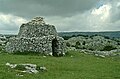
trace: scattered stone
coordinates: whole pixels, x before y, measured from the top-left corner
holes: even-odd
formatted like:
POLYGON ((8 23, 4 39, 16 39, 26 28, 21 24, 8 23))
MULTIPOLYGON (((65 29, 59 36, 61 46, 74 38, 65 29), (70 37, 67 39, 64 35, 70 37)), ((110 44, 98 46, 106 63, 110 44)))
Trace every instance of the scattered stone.
POLYGON ((23 77, 25 75, 20 74, 16 74, 16 76, 23 77))
POLYGON ((95 54, 95 56, 100 56, 97 54, 95 54))
MULTIPOLYGON (((11 68, 18 70, 23 73, 34 73, 35 74, 39 72, 39 71, 43 71, 41 72, 46 71, 47 71, 47 68, 43 66, 44 67, 38 67, 37 65, 33 64, 13 64, 7 63, 5 64, 11 68)), ((19 74, 16 75, 21 76, 19 74)))
POLYGON ((25 75, 20 74, 16 74, 16 76, 23 77, 25 75))
MULTIPOLYGON (((36 70, 37 66, 38 65, 30 64, 21 64, 21 66, 24 66, 26 70, 26 72, 31 73, 36 73, 34 74, 38 73, 38 70, 36 70)), ((19 64, 19 66, 20 66, 20 65, 19 64)))
POLYGON ((43 71, 47 71, 47 68, 43 66, 44 67, 40 67, 40 70, 43 71))
POLYGON ((70 57, 72 58, 74 56, 71 55, 70 57))
POLYGON ((45 58, 46 58, 46 56, 42 56, 45 58))
POLYGON ((99 55, 99 57, 105 58, 105 56, 103 55, 99 55))
POLYGON ((13 64, 7 63, 5 64, 11 68, 15 68, 17 65, 18 64, 13 64))

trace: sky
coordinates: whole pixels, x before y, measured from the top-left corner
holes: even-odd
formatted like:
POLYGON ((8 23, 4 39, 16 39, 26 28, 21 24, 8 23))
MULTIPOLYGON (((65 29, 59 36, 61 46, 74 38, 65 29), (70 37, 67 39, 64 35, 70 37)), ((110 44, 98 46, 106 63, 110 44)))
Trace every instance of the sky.
POLYGON ((81 32, 91 32, 110 31, 120 31, 120 0, 0 0, 0 33, 5 34, 17 34, 22 23, 26 23, 35 17, 38 16, 44 17, 47 24, 51 24, 55 26, 58 32, 76 32, 74 31, 81 32))

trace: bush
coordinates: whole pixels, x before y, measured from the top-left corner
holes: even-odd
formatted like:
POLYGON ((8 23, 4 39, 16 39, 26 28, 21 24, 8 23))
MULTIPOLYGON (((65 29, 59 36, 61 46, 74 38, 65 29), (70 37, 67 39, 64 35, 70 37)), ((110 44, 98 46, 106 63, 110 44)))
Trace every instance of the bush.
POLYGON ((0 51, 2 51, 2 48, 0 46, 0 51))
POLYGON ((101 51, 110 51, 116 49, 117 49, 117 48, 111 45, 107 45, 109 46, 105 46, 101 51))
POLYGON ((89 48, 89 50, 94 51, 94 49, 93 48, 89 48))
POLYGON ((76 49, 80 49, 80 47, 76 45, 75 47, 76 49))
POLYGON ((86 43, 84 40, 82 44, 85 45, 86 43))
POLYGON ((71 47, 75 47, 75 45, 71 45, 71 47))
POLYGON ((80 45, 80 42, 78 41, 77 40, 76 45, 80 45))
POLYGON ((70 47, 71 46, 69 42, 68 43, 67 41, 66 46, 70 47))
POLYGON ((118 42, 118 45, 120 45, 120 42, 118 42))
POLYGON ((75 47, 76 49, 80 49, 80 43, 81 42, 77 41, 75 47))

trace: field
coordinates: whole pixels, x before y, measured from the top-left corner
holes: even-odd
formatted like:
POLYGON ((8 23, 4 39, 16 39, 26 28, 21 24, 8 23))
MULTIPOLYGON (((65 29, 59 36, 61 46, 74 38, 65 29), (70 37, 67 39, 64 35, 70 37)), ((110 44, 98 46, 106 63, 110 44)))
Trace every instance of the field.
POLYGON ((63 57, 52 57, 48 56, 46 57, 34 55, 17 55, 2 53, 0 55, 0 79, 120 79, 120 57, 110 57, 104 58, 96 57, 91 55, 87 55, 79 52, 71 51, 65 56, 63 57), (24 76, 20 77, 15 75, 19 73, 17 72, 12 69, 11 69, 5 65, 7 62, 11 63, 15 63, 19 64, 24 63, 29 63, 36 64, 40 66, 45 66, 47 69, 47 71, 38 73, 36 74, 24 74, 24 76))

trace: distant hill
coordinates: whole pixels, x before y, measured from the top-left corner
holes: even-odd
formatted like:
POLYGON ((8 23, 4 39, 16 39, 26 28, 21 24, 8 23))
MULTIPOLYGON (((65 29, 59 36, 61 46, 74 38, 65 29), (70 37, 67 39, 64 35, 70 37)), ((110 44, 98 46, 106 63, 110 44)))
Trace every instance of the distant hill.
MULTIPOLYGON (((67 36, 69 37, 74 36, 90 36, 97 35, 106 36, 110 38, 120 38, 120 31, 109 31, 107 32, 61 32, 57 33, 60 34, 58 35, 62 37, 67 36)), ((8 34, 10 35, 0 34, 0 36, 5 36, 9 38, 9 37, 13 37, 17 35, 8 34)))
POLYGON ((120 38, 120 31, 110 31, 106 32, 59 32, 59 36, 63 36, 61 37, 68 36, 81 36, 79 35, 88 36, 97 35, 106 36, 110 38, 120 38))

